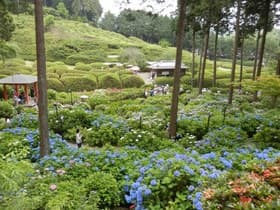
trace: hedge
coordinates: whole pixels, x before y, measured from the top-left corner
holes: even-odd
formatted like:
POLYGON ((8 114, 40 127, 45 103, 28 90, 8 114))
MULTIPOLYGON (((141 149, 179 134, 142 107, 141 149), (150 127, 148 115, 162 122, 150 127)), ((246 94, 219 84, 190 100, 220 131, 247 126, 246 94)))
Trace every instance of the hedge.
POLYGON ((79 62, 86 63, 84 64, 89 64, 95 62, 103 62, 105 61, 107 56, 106 55, 104 52, 100 51, 84 51, 86 52, 73 54, 66 58, 65 63, 70 65, 74 65, 79 62))
POLYGON ((173 82, 174 78, 172 77, 157 77, 155 81, 156 84, 159 85, 166 85, 167 84, 171 86, 173 85, 173 82))
POLYGON ((97 88, 97 84, 95 80, 91 77, 72 77, 68 76, 70 77, 63 77, 61 80, 64 85, 64 87, 66 91, 72 89, 70 90, 77 91, 89 91, 93 90, 97 88))
POLYGON ((115 74, 106 74, 106 75, 98 77, 99 81, 99 85, 100 87, 98 88, 104 88, 102 89, 111 88, 121 88, 121 83, 120 81, 115 74))
POLYGON ((92 67, 91 65, 80 62, 79 62, 75 64, 75 70, 89 71, 93 68, 92 67))
POLYGON ((58 91, 64 91, 64 89, 65 89, 63 84, 59 79, 55 78, 49 78, 48 80, 47 78, 48 85, 48 89, 52 89, 58 91))
POLYGON ((130 75, 132 76, 127 76, 122 79, 122 87, 125 88, 130 88, 134 87, 138 88, 144 85, 145 83, 143 79, 138 76, 134 75, 130 75))
POLYGON ((54 78, 58 79, 59 77, 59 75, 55 73, 47 73, 47 78, 54 78))

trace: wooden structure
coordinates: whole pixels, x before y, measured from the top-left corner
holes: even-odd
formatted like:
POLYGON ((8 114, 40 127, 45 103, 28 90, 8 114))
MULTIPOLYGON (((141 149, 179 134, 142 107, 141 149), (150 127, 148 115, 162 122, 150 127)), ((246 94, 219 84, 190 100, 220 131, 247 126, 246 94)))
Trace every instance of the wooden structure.
POLYGON ((18 74, 14 74, 16 75, 9 76, 5 78, 0 79, 0 84, 3 84, 3 98, 8 101, 7 85, 13 86, 14 88, 14 97, 19 97, 20 95, 19 91, 22 86, 23 88, 23 95, 25 100, 24 101, 25 104, 29 104, 29 96, 30 88, 32 88, 34 92, 35 103, 36 102, 37 102, 38 95, 38 91, 37 76, 28 75, 18 74))
MULTIPOLYGON (((175 68, 175 61, 160 61, 158 62, 149 62, 148 65, 149 63, 148 70, 152 73, 150 74, 155 74, 157 76, 173 76, 173 75, 175 68)), ((185 75, 185 74, 187 67, 183 64, 182 63, 181 68, 180 74, 181 76, 185 75)))

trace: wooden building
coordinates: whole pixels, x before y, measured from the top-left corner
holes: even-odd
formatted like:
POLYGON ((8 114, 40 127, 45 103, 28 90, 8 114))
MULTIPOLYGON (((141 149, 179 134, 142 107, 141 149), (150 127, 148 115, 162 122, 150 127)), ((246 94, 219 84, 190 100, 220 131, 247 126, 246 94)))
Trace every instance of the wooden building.
MULTIPOLYGON (((151 73, 151 75, 155 74, 156 78, 158 76, 173 76, 175 68, 175 61, 159 61, 157 62, 148 62, 149 66, 147 67, 148 69, 151 73)), ((185 75, 185 74, 187 67, 183 64, 181 64, 181 69, 180 74, 181 76, 185 75)))
POLYGON ((8 100, 7 86, 13 86, 14 90, 14 97, 19 97, 21 93, 19 92, 21 88, 23 89, 22 94, 23 92, 24 102, 26 104, 30 103, 29 102, 30 90, 32 89, 34 92, 35 103, 38 98, 38 93, 37 76, 28 75, 18 74, 14 74, 16 75, 9 76, 5 78, 0 79, 0 84, 4 85, 3 86, 3 96, 4 100, 8 100))

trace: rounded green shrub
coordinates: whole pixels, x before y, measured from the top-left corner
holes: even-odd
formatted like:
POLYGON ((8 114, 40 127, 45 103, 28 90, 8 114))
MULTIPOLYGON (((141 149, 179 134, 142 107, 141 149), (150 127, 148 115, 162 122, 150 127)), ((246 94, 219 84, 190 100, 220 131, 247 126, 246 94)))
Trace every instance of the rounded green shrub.
POLYGON ((52 89, 48 89, 47 92, 49 101, 50 100, 55 100, 56 98, 56 91, 52 89))
POLYGON ((65 89, 63 83, 58 79, 54 78, 50 78, 47 80, 48 84, 48 89, 52 89, 58 91, 63 91, 65 89))
POLYGON ((122 79, 122 82, 123 88, 129 88, 136 87, 138 88, 144 85, 145 83, 143 79, 138 76, 134 75, 130 76, 127 76, 122 79))
POLYGON ((167 84, 171 86, 173 85, 173 79, 174 81, 173 77, 157 77, 155 81, 156 84, 159 85, 166 85, 167 84))
POLYGON ((118 184, 115 178, 110 174, 102 172, 97 172, 90 175, 86 178, 82 180, 82 186, 85 186, 86 190, 87 188, 90 194, 90 192, 95 192, 102 202, 102 205, 100 202, 99 207, 101 209, 109 208, 111 209, 120 205, 120 201, 121 201, 120 197, 120 193, 119 189, 118 184))
POLYGON ((90 71, 92 69, 91 65, 80 62, 79 62, 75 64, 75 70, 90 71))
POLYGON ((101 104, 108 104, 109 102, 109 98, 107 96, 103 95, 97 95, 93 97, 90 97, 88 101, 89 105, 93 111, 95 108, 95 107, 101 104))
POLYGON ((48 68, 47 70, 48 74, 49 72, 52 73, 56 73, 60 78, 64 73, 68 72, 68 69, 66 65, 55 65, 53 66, 48 68))
POLYGON ((191 83, 192 85, 191 80, 191 75, 189 74, 185 74, 187 75, 182 76, 180 79, 181 84, 184 89, 191 89, 191 83))
POLYGON ((104 89, 109 88, 121 88, 121 83, 119 79, 118 79, 116 75, 112 74, 107 74, 105 75, 100 77, 99 84, 101 89, 102 88, 104 89))
POLYGON ((93 69, 101 69, 107 67, 101 62, 94 62, 96 63, 92 63, 90 64, 93 69))
POLYGON ((58 79, 59 77, 59 75, 55 73, 47 73, 47 78, 54 78, 58 79))
POLYGON ((66 90, 70 90, 70 89, 74 91, 88 91, 96 89, 97 85, 96 81, 94 79, 87 77, 63 77, 61 80, 64 85, 65 89, 66 90))
POLYGON ((53 25, 54 27, 55 21, 54 20, 54 16, 52 15, 47 15, 45 18, 44 23, 45 21, 45 30, 48 31, 53 25))
POLYGON ((6 118, 4 119, 11 118, 12 118, 15 112, 14 113, 14 109, 12 105, 8 102, 4 101, 0 101, 0 118, 6 118))
POLYGON ((85 76, 85 73, 73 72, 69 73, 65 73, 61 75, 61 79, 63 79, 65 77, 81 77, 85 76))

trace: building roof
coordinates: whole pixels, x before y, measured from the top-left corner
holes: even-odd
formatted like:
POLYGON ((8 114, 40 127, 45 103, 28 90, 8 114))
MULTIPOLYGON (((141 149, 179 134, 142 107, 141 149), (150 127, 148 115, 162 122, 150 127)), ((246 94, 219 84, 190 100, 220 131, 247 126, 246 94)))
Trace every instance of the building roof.
POLYGON ((16 75, 9 76, 5 78, 0 79, 0 84, 32 84, 36 82, 37 82, 37 76, 28 75, 18 74, 14 74, 16 75))
MULTIPOLYGON (((158 62, 149 62, 150 66, 149 64, 148 68, 156 70, 159 69, 175 69, 175 61, 160 61, 158 62)), ((183 64, 181 64, 181 69, 186 69, 187 67, 183 64)))

